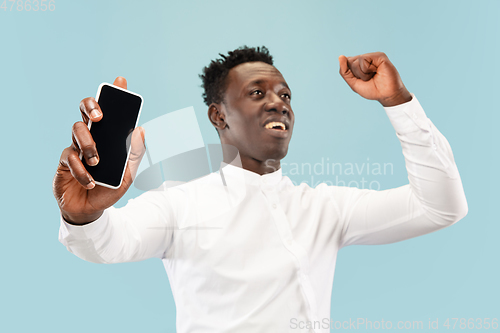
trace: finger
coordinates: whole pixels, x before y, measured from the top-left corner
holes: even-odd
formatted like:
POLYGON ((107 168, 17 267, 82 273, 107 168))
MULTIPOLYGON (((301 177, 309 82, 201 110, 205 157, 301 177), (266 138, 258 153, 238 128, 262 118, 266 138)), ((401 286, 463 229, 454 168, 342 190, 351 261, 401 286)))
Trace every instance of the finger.
POLYGON ((340 55, 342 56, 339 56, 339 63, 340 67, 339 72, 346 82, 352 89, 355 84, 357 80, 357 79, 353 74, 348 65, 347 59, 344 55, 340 55))
POLYGON ((95 187, 95 182, 91 176, 86 170, 79 158, 78 153, 71 147, 67 147, 63 152, 60 159, 60 165, 64 168, 68 168, 71 174, 83 187, 87 189, 91 189, 95 187))
POLYGON ((99 160, 95 142, 94 141, 87 126, 82 122, 78 122, 74 124, 72 129, 73 141, 77 145, 78 151, 81 151, 85 160, 89 166, 94 166, 98 164, 99 160))
POLYGON ((364 81, 367 81, 371 79, 375 73, 366 73, 361 70, 361 65, 359 64, 363 61, 361 57, 356 57, 354 60, 350 58, 347 59, 348 65, 352 72, 355 77, 360 79, 364 81))
POLYGON ((374 75, 377 71, 377 66, 375 66, 375 65, 372 58, 369 56, 361 56, 357 59, 359 59, 359 63, 360 69, 363 73, 367 74, 371 74, 374 75))
POLYGON ((97 122, 101 120, 103 115, 102 111, 99 106, 96 100, 92 97, 89 97, 82 100, 79 107, 81 112, 83 121, 87 124, 89 119, 93 122, 97 122))
POLYGON ((129 166, 131 174, 132 180, 135 179, 136 173, 138 169, 140 163, 144 155, 146 150, 145 143, 145 131, 142 127, 138 127, 132 132, 131 145, 131 150, 129 160, 129 166))
POLYGON ((127 82, 125 78, 120 76, 118 76, 115 80, 113 84, 114 85, 124 89, 127 89, 127 82))
POLYGON ((382 52, 374 52, 372 53, 368 53, 358 56, 367 59, 372 63, 375 68, 379 68, 384 62, 390 62, 386 54, 382 52))

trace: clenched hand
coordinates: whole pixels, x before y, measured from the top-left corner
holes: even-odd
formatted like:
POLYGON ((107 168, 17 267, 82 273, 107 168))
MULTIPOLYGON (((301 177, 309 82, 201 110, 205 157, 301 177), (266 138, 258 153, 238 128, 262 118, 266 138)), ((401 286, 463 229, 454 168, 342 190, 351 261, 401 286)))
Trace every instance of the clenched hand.
POLYGON ((412 99, 411 95, 404 85, 395 67, 384 53, 380 52, 375 52, 351 57, 341 56, 339 58, 340 68, 339 73, 354 92, 367 99, 379 101, 384 107, 393 106, 407 102, 412 99))

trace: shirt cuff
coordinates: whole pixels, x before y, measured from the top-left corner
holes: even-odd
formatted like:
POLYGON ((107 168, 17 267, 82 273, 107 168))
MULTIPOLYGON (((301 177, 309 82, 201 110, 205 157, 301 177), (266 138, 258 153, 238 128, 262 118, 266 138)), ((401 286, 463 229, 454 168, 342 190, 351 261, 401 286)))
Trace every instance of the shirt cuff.
POLYGON ((88 223, 84 225, 75 225, 67 223, 61 215, 60 237, 65 238, 70 234, 78 238, 92 238, 98 235, 102 234, 108 223, 109 219, 109 208, 103 211, 103 213, 98 219, 92 222, 88 223))
POLYGON ((421 130, 429 132, 430 130, 430 123, 422 107, 413 93, 411 93, 412 99, 408 102, 398 105, 390 107, 384 107, 391 123, 398 134, 406 134, 412 132, 421 130))

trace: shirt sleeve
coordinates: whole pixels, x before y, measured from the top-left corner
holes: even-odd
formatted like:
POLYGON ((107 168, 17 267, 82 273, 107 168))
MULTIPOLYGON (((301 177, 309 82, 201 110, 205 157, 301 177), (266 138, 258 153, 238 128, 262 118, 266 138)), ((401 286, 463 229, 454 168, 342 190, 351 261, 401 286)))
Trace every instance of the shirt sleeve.
POLYGON ((468 212, 467 203, 459 173, 449 143, 428 118, 413 93, 411 101, 397 106, 384 108, 400 140, 408 174, 409 184, 395 189, 380 191, 343 187, 334 191, 334 196, 340 210, 342 225, 340 247, 356 244, 360 245, 385 244, 400 241, 429 233, 451 225, 463 218, 468 212))
POLYGON ((141 261, 150 258, 162 258, 172 238, 174 227, 172 210, 163 191, 158 189, 147 192, 136 198, 128 201, 127 205, 121 208, 110 207, 104 211, 100 218, 86 225, 73 225, 68 223, 61 217, 59 233, 59 240, 70 252, 87 261, 97 263, 115 263, 141 261))

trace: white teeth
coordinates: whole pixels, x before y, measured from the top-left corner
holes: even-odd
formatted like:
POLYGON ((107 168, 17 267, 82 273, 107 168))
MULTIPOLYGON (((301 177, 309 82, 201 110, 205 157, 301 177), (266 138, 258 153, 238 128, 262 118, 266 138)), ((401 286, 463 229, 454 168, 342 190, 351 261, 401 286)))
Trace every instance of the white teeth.
POLYGON ((282 130, 286 130, 286 129, 285 125, 281 122, 271 122, 265 125, 266 130, 267 129, 272 129, 274 127, 279 126, 282 130))

